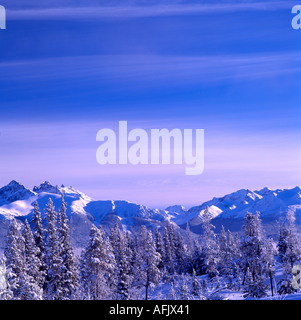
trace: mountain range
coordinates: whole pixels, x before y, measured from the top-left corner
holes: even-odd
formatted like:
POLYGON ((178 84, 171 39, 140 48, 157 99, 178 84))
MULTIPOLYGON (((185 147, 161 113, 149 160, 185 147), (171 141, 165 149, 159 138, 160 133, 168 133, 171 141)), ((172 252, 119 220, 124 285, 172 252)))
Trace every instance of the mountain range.
POLYGON ((161 227, 170 223, 184 232, 188 223, 193 235, 202 233, 202 217, 206 208, 209 212, 212 222, 216 228, 218 233, 222 225, 233 232, 240 232, 246 211, 254 213, 259 211, 264 228, 267 234, 271 236, 276 236, 278 231, 277 224, 282 213, 283 217, 287 211, 295 212, 297 225, 301 227, 301 189, 297 187, 290 189, 279 189, 273 190, 266 188, 256 191, 242 189, 219 198, 215 198, 202 204, 187 209, 180 205, 174 205, 164 209, 156 209, 122 200, 95 200, 86 195, 73 187, 55 186, 46 181, 31 190, 14 180, 0 189, 0 249, 5 246, 5 237, 10 220, 14 218, 21 223, 32 218, 34 201, 38 202, 42 217, 49 197, 53 202, 57 211, 60 207, 62 193, 67 204, 67 214, 70 222, 72 243, 74 247, 80 249, 85 245, 92 224, 101 225, 107 230, 117 224, 130 231, 144 224, 149 228, 161 227))

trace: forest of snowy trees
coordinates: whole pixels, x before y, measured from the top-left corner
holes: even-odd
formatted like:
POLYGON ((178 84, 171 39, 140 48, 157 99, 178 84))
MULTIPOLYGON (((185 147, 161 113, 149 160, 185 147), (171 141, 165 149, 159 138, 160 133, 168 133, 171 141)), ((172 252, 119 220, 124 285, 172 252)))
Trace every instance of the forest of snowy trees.
POLYGON ((275 241, 264 236, 259 213, 246 213, 241 235, 233 234, 222 227, 221 232, 216 234, 206 209, 203 218, 203 233, 199 238, 193 237, 188 227, 181 232, 170 223, 165 227, 150 230, 143 226, 136 232, 125 231, 116 226, 107 233, 100 227, 92 225, 87 245, 80 256, 76 256, 70 242, 70 230, 66 212, 66 205, 62 194, 61 208, 57 213, 50 198, 45 210, 45 221, 43 221, 38 204, 35 202, 33 218, 30 222, 26 221, 22 227, 13 219, 10 224, 6 240, 6 245, 0 267, 2 279, 0 291, 0 299, 5 300, 72 300, 133 300, 138 299, 203 300, 217 297, 213 294, 224 288, 242 293, 245 298, 259 298, 297 292, 292 286, 292 268, 301 261, 301 248, 295 225, 295 215, 288 212, 284 221, 280 221, 279 238, 275 241), (276 267, 283 272, 279 280, 275 281, 276 267))

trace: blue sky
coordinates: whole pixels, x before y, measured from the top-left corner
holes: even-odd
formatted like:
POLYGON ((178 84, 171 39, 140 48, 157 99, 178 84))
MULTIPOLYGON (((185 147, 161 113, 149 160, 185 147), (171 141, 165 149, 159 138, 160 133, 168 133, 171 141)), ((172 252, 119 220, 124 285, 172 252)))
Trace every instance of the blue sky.
POLYGON ((178 203, 190 206, 241 188, 258 189, 263 187, 284 188, 300 185, 301 172, 300 165, 301 156, 300 107, 301 32, 292 29, 290 23, 292 18, 291 9, 295 3, 288 1, 123 1, 25 1, 1 0, 7 11, 7 30, 0 30, 0 149, 1 186, 15 179, 30 187, 45 180, 58 184, 72 185, 96 199, 124 199, 159 207, 178 203), (182 169, 172 166, 119 166, 103 167, 97 164, 95 155, 98 145, 95 140, 97 130, 106 127, 116 127, 119 120, 128 120, 129 128, 205 128, 205 172, 199 176, 185 176, 182 169))

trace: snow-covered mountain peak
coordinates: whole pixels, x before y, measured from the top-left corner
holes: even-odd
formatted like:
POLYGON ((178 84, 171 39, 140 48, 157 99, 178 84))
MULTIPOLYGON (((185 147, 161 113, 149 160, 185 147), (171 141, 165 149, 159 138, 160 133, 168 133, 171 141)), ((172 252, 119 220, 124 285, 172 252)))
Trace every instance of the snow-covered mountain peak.
POLYGON ((58 185, 54 186, 50 182, 46 181, 39 185, 40 186, 35 186, 33 189, 34 192, 39 194, 42 193, 48 193, 57 195, 64 194, 67 196, 75 196, 91 202, 91 198, 86 195, 78 190, 72 187, 67 187, 63 185, 59 186, 58 185))
POLYGON ((5 186, 0 189, 0 204, 4 204, 13 202, 19 200, 25 200, 34 195, 35 195, 35 193, 28 189, 18 182, 14 180, 12 180, 9 184, 5 186))
POLYGON ((24 186, 15 180, 13 180, 5 187, 16 188, 20 188, 24 187, 24 186))
POLYGON ((216 197, 198 206, 192 207, 188 211, 176 216, 174 215, 171 219, 178 224, 182 225, 188 221, 193 225, 197 225, 201 223, 203 214, 206 207, 208 207, 211 218, 215 220, 219 219, 220 223, 229 223, 230 219, 242 219, 247 211, 254 213, 258 211, 261 212, 261 217, 268 219, 277 219, 281 207, 284 211, 293 210, 296 212, 301 209, 301 190, 299 186, 292 189, 279 189, 273 190, 268 188, 264 188, 258 191, 252 191, 248 189, 242 189, 218 198, 216 197))
POLYGON ((254 201, 258 199, 262 198, 262 196, 248 189, 241 189, 237 191, 227 195, 222 198, 219 199, 224 202, 226 202, 225 201, 236 204, 240 203, 241 204, 247 204, 251 201, 254 201))
POLYGON ((59 192, 62 194, 62 193, 67 196, 78 196, 78 197, 83 199, 87 201, 91 201, 92 199, 88 196, 82 192, 76 189, 71 186, 70 187, 66 187, 63 185, 60 187, 58 187, 59 192))
POLYGON ((273 190, 267 187, 264 187, 263 189, 256 191, 258 190, 254 191, 254 192, 262 196, 266 195, 272 192, 273 192, 273 190))
POLYGON ((174 206, 170 206, 164 210, 166 211, 170 214, 176 216, 183 214, 185 214, 187 211, 185 207, 181 205, 172 205, 174 206))
POLYGON ((58 186, 54 186, 52 185, 47 181, 44 182, 38 186, 35 186, 33 189, 34 192, 38 193, 45 192, 55 194, 59 194, 61 193, 58 186))

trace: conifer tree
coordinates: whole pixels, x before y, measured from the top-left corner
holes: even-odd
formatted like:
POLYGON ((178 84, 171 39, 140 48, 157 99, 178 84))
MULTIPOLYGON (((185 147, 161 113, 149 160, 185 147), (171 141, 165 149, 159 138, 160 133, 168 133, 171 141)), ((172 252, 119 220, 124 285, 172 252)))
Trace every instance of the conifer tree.
POLYGON ((47 271, 46 279, 45 284, 45 290, 44 295, 46 300, 61 300, 63 297, 63 293, 61 288, 62 278, 61 269, 62 265, 61 250, 61 246, 57 224, 57 214, 55 211, 52 199, 50 197, 45 209, 46 225, 46 233, 47 235, 45 249, 45 260, 47 271))
POLYGON ((266 240, 264 245, 261 259, 263 266, 263 272, 268 278, 270 283, 270 287, 272 296, 274 295, 274 289, 273 282, 275 274, 275 257, 276 253, 273 246, 273 242, 272 239, 267 239, 269 240, 266 240))
POLYGON ((131 298, 130 290, 132 281, 131 268, 132 251, 130 247, 129 239, 126 233, 122 232, 119 228, 117 224, 111 231, 110 238, 115 258, 116 264, 116 298, 122 300, 127 300, 131 298))
POLYGON ((125 249, 125 253, 128 259, 129 269, 129 274, 131 278, 131 281, 133 281, 134 273, 134 252, 135 248, 134 241, 132 234, 130 232, 126 231, 124 237, 127 245, 125 249))
POLYGON ((4 255, 0 261, 0 300, 12 300, 13 298, 13 293, 10 287, 8 280, 11 276, 9 273, 9 272, 6 267, 6 259, 4 255))
POLYGON ((288 211, 286 215, 287 226, 286 243, 287 247, 283 257, 283 261, 289 264, 291 268, 297 263, 301 261, 301 252, 300 239, 297 232, 295 224, 295 219, 296 221, 295 215, 292 211, 288 211))
POLYGON ((151 231, 147 231, 146 238, 142 243, 142 247, 138 248, 140 249, 141 262, 140 269, 140 280, 145 289, 145 300, 148 300, 149 289, 153 289, 159 282, 161 275, 158 265, 160 260, 160 256, 156 250, 151 231))
POLYGON ((60 290, 62 293, 62 299, 71 299, 75 298, 79 283, 78 271, 72 246, 71 247, 70 230, 69 223, 66 212, 66 204, 64 200, 64 196, 62 193, 61 198, 61 205, 60 209, 58 213, 58 230, 59 240, 61 245, 60 250, 60 255, 61 263, 59 272, 61 276, 60 290))
POLYGON ((244 292, 245 292, 244 297, 260 298, 266 296, 267 294, 266 292, 267 288, 262 277, 256 277, 254 280, 254 277, 252 273, 249 268, 247 268, 246 277, 245 275, 244 292))
POLYGON ((219 252, 219 261, 218 268, 220 272, 220 274, 224 276, 226 280, 228 286, 231 287, 232 283, 233 272, 232 268, 233 258, 231 244, 228 242, 234 239, 228 238, 229 234, 226 234, 224 227, 222 225, 221 231, 218 238, 219 252))
POLYGON ((209 208, 207 207, 204 211, 202 219, 203 219, 202 224, 203 231, 202 240, 202 253, 204 257, 204 267, 203 265, 204 270, 209 276, 212 279, 218 280, 219 273, 217 269, 218 263, 218 247, 216 239, 216 235, 213 231, 215 227, 210 222, 209 208))
POLYGON ((42 299, 42 292, 43 276, 41 272, 41 263, 38 257, 39 250, 35 243, 33 235, 28 222, 26 219, 23 231, 24 245, 24 256, 25 264, 24 273, 22 274, 21 295, 21 300, 38 300, 42 299))
POLYGON ((157 229, 156 227, 155 236, 155 241, 156 251, 159 255, 160 256, 160 260, 158 264, 158 268, 159 268, 162 273, 164 269, 164 264, 163 260, 164 256, 164 248, 163 239, 161 234, 158 227, 157 229))
POLYGON ((164 226, 163 233, 163 242, 164 246, 163 257, 163 262, 166 273, 170 275, 174 274, 175 268, 174 263, 174 259, 172 246, 170 241, 170 237, 168 231, 169 230, 165 227, 164 226))
POLYGON ((189 221, 187 221, 186 227, 187 243, 187 247, 186 252, 187 250, 186 265, 186 271, 191 274, 196 271, 195 270, 193 264, 193 243, 191 237, 191 233, 189 225, 189 221))
POLYGON ((197 239, 196 238, 193 242, 192 257, 192 262, 193 270, 195 270, 196 274, 199 275, 204 274, 205 270, 204 266, 205 262, 204 263, 205 257, 201 246, 197 239))
POLYGON ((286 226, 283 221, 281 212, 280 211, 279 228, 279 237, 277 245, 279 260, 280 258, 280 262, 284 262, 284 258, 283 258, 286 252, 287 248, 287 243, 288 231, 286 226))
POLYGON ((23 278, 25 271, 24 248, 24 239, 21 234, 20 227, 17 223, 15 219, 12 219, 9 225, 8 232, 6 238, 6 246, 4 252, 7 274, 7 282, 13 296, 13 299, 20 299, 22 294, 21 290, 23 278))
POLYGON ((242 238, 241 247, 242 256, 241 261, 241 265, 243 273, 243 286, 245 281, 247 270, 251 273, 253 281, 262 276, 261 256, 263 247, 263 236, 262 232, 261 223, 258 212, 254 215, 251 213, 247 212, 245 216, 245 221, 243 227, 243 231, 244 233, 242 238))
POLYGON ((294 212, 288 211, 286 215, 285 233, 282 233, 282 243, 285 243, 285 250, 282 251, 282 259, 283 276, 278 283, 277 287, 280 294, 287 294, 295 292, 295 290, 292 286, 292 279, 293 275, 292 272, 293 266, 301 262, 301 251, 300 240, 296 230, 295 223, 295 217, 294 212))
POLYGON ((224 270, 226 277, 227 284, 229 288, 235 287, 239 288, 241 281, 239 272, 240 250, 240 240, 238 235, 236 234, 234 238, 230 230, 228 230, 227 233, 227 253, 225 257, 226 261, 226 266, 224 270))
POLYGON ((144 256, 144 248, 146 247, 147 231, 146 226, 142 225, 139 230, 139 232, 135 232, 134 239, 134 255, 133 268, 133 272, 135 276, 133 285, 138 289, 142 288, 144 284, 143 274, 141 271, 141 266, 143 262, 144 256))
POLYGON ((172 283, 171 282, 170 287, 168 294, 168 299, 171 300, 176 300, 178 299, 174 285, 174 283, 172 283))
POLYGON ((198 279, 196 274, 195 270, 193 270, 192 279, 192 288, 191 292, 195 299, 200 299, 202 295, 202 288, 201 284, 198 279))
POLYGON ((188 255, 187 252, 187 248, 185 244, 184 245, 184 240, 180 233, 181 232, 176 232, 175 235, 175 241, 174 246, 175 252, 174 257, 176 266, 176 270, 178 274, 182 274, 182 273, 186 272, 187 264, 187 259, 188 255))
POLYGON ((92 225, 90 232, 88 244, 81 257, 81 284, 83 289, 84 299, 98 300, 107 299, 112 295, 112 281, 113 272, 115 269, 115 260, 112 247, 108 239, 105 235, 101 227, 99 229, 92 225))
POLYGON ((173 259, 176 259, 176 240, 177 242, 176 232, 173 224, 172 223, 168 223, 167 226, 167 231, 169 238, 170 248, 173 259))
POLYGON ((34 204, 34 209, 33 216, 31 222, 33 235, 35 243, 38 249, 37 256, 40 261, 39 260, 40 272, 42 277, 40 279, 41 283, 39 284, 42 288, 44 285, 46 273, 45 256, 45 232, 42 221, 42 218, 38 203, 36 200, 34 204))
MULTIPOLYGON (((220 233, 218 236, 218 243, 219 257, 221 261, 220 266, 219 264, 219 269, 223 269, 225 267, 224 265, 224 261, 227 255, 228 248, 227 237, 225 230, 223 225, 222 225, 220 233)), ((223 271, 222 273, 224 273, 223 271)))

